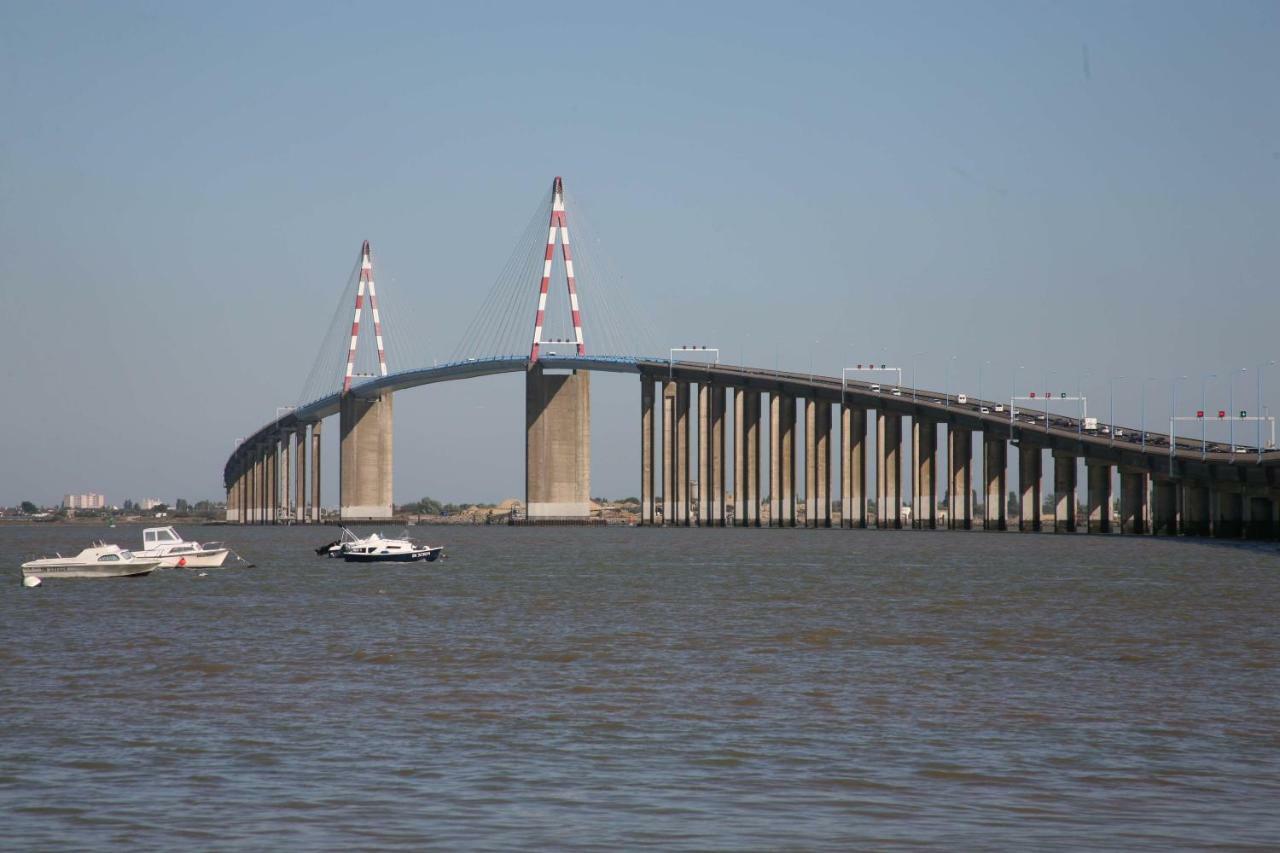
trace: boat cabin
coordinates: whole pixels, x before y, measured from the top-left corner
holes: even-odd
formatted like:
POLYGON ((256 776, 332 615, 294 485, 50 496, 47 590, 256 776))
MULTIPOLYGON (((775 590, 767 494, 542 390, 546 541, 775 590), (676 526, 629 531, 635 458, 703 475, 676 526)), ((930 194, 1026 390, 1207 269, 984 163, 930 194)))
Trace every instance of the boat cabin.
POLYGON ((183 541, 174 528, 170 527, 150 528, 144 530, 144 550, 166 545, 179 543, 183 541))

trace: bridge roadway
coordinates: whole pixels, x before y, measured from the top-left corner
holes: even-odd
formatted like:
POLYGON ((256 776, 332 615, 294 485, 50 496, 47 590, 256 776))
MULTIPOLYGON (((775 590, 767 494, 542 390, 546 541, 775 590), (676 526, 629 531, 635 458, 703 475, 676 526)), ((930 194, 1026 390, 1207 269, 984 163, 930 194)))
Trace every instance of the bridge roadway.
MULTIPOLYGON (((946 424, 956 457, 971 449, 971 432, 982 432, 984 445, 998 441, 1019 446, 1023 464, 1031 469, 1019 478, 1025 514, 1035 514, 1034 529, 1039 529, 1039 457, 1032 450, 1051 450, 1056 461, 1055 487, 1074 504, 1076 457, 1099 469, 1097 493, 1090 498, 1091 514, 1099 514, 1097 529, 1109 530, 1110 465, 1121 468, 1122 503, 1132 504, 1123 511, 1121 529, 1150 530, 1147 491, 1156 487, 1157 525, 1173 529, 1164 532, 1208 532, 1216 527, 1231 530, 1236 526, 1260 528, 1264 521, 1252 517, 1264 513, 1267 530, 1280 529, 1280 450, 1236 452, 1221 442, 1209 442, 1203 452, 1200 441, 1180 436, 1171 451, 1168 434, 1147 430, 1144 447, 1140 431, 1122 427, 1113 434, 1083 430, 1079 419, 1029 407, 1019 408, 1011 420, 1007 402, 969 398, 962 406, 955 397, 931 390, 903 388, 820 375, 682 360, 543 354, 542 368, 637 374, 642 378, 642 406, 652 404, 652 385, 657 382, 673 400, 666 435, 683 446, 678 431, 688 423, 680 419, 680 386, 684 387, 686 409, 689 385, 753 395, 768 394, 773 401, 805 401, 806 426, 818 454, 827 453, 826 461, 806 457, 806 467, 818 490, 809 489, 807 507, 823 497, 823 467, 829 464, 829 409, 816 403, 840 404, 847 432, 857 433, 858 421, 845 412, 874 412, 873 422, 889 433, 880 435, 880 465, 888 473, 877 475, 877 495, 883 507, 902 491, 896 468, 903 462, 900 453, 884 457, 901 439, 901 416, 923 424, 946 424), (1143 478, 1126 487, 1125 474, 1143 478), (1218 510, 1222 494, 1228 495, 1226 508, 1218 510), (1227 524, 1214 524, 1220 514, 1227 524)), ((274 509, 253 513, 248 503, 279 503, 279 493, 266 481, 280 482, 279 451, 283 447, 285 505, 289 505, 288 437, 312 429, 312 520, 319 520, 319 423, 342 408, 342 394, 336 393, 300 406, 265 425, 238 445, 223 470, 231 508, 232 493, 242 509, 235 520, 279 520, 274 509), (254 471, 258 494, 244 494, 246 471, 254 471)), ((459 361, 369 379, 352 388, 349 396, 369 401, 420 385, 529 370, 530 362, 525 355, 459 361)), ((692 516, 692 500, 680 501, 680 482, 681 447, 673 447, 661 467, 664 483, 662 506, 641 514, 646 523, 683 523, 692 516)), ((1004 461, 998 447, 986 447, 983 457, 994 470, 985 490, 989 504, 999 495, 1000 510, 983 520, 986 527, 1004 529, 1004 461)), ((936 484, 932 461, 937 432, 915 430, 913 454, 916 473, 926 488, 936 484)), ((787 523, 787 472, 770 470, 771 523, 787 523)), ((845 526, 865 526, 867 518, 849 519, 866 500, 858 483, 846 484, 841 499, 845 526)), ((699 397, 698 444, 704 451, 715 446, 706 419, 716 420, 714 392, 707 401, 699 397)), ((650 421, 644 436, 644 492, 652 493, 652 475, 655 425, 650 421)), ((723 524, 723 495, 715 501, 715 476, 709 468, 701 471, 699 487, 723 524)), ((304 520, 305 441, 296 444, 298 520, 304 520)), ((851 446, 846 437, 840 454, 841 470, 857 471, 859 463, 850 454, 862 454, 864 470, 866 447, 851 446)), ((960 499, 949 514, 948 526, 969 527, 969 501, 960 499)), ((918 501, 914 526, 936 526, 928 501, 918 501)), ((1056 529, 1075 529, 1075 507, 1061 506, 1056 529)), ((945 481, 958 488, 972 481, 967 467, 945 481)), ((789 432, 785 412, 774 404, 781 430, 773 428, 770 437, 789 432)), ((794 465, 795 447, 775 443, 774 451, 792 457, 781 466, 794 465)), ((754 474, 742 459, 735 458, 735 472, 749 480, 754 474)), ((896 518, 876 518, 877 526, 900 526, 896 518)), ((738 420, 753 421, 738 399, 738 420)), ((826 527, 822 518, 807 518, 808 523, 826 527)), ((751 441, 740 430, 738 442, 751 441)), ((714 460, 716 452, 698 454, 714 460)))

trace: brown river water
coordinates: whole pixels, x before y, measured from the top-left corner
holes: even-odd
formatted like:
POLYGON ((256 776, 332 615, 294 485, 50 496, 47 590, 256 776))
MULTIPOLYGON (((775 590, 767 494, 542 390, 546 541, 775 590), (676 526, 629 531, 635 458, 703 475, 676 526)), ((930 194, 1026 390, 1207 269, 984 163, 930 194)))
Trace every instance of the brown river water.
POLYGON ((52 580, 34 591, 21 587, 18 563, 38 555, 73 552, 97 536, 135 547, 141 528, 0 527, 0 848, 11 849, 795 849, 1154 849, 1280 845, 1280 548, 1137 538, 929 532, 417 527, 411 532, 448 550, 445 562, 399 566, 352 565, 315 557, 310 549, 334 537, 332 528, 185 528, 189 537, 225 539, 256 567, 163 571, 138 579, 52 580))

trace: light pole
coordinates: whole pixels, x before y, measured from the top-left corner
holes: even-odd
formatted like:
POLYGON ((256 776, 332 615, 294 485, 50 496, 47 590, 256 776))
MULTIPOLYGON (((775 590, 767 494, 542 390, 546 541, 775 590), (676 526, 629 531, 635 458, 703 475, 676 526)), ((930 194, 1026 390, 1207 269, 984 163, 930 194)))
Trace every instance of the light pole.
POLYGON ((1202 377, 1202 402, 1200 419, 1202 424, 1202 461, 1207 457, 1206 426, 1207 415, 1206 402, 1206 387, 1208 379, 1217 379, 1217 374, 1204 374, 1202 377))
POLYGON ((919 357, 924 355, 925 353, 921 352, 913 353, 912 364, 912 377, 913 381, 912 394, 913 403, 917 401, 917 391, 918 387, 917 382, 917 364, 919 357))
MULTIPOLYGON (((1044 429, 1047 434, 1049 428, 1049 405, 1051 393, 1048 389, 1048 380, 1044 379, 1041 383, 1045 385, 1044 418, 1044 429)), ((1048 377, 1055 376, 1055 371, 1048 371, 1048 377)))
POLYGON ((1146 441, 1145 418, 1145 410, 1146 388, 1148 383, 1155 381, 1155 377, 1147 377, 1143 382, 1141 396, 1141 421, 1140 425, 1141 437, 1141 446, 1144 453, 1145 451, 1146 441))
POLYGON ((978 373, 978 403, 980 410, 983 404, 983 371, 984 365, 990 365, 992 361, 988 360, 979 362, 978 373))
POLYGON ((1174 474, 1176 447, 1176 405, 1177 383, 1189 378, 1187 374, 1171 379, 1170 410, 1169 460, 1170 468, 1170 475, 1174 474))
POLYGON ((1109 379, 1110 402, 1109 427, 1109 445, 1114 446, 1115 431, 1114 404, 1114 385, 1116 381, 1123 381, 1127 379, 1126 375, 1125 376, 1113 377, 1109 379))
POLYGON ((952 355, 947 362, 946 375, 945 404, 948 408, 950 404, 950 384, 952 368, 958 356, 952 355))
POLYGON ((1263 364, 1259 364, 1257 370, 1257 389, 1256 414, 1260 417, 1257 421, 1257 434, 1256 443, 1259 462, 1261 461, 1263 454, 1263 442, 1262 438, 1263 428, 1263 415, 1264 411, 1262 402, 1263 386, 1263 372, 1265 366, 1272 366, 1277 363, 1274 359, 1263 364))
MULTIPOLYGON (((1078 375, 1077 380, 1077 398, 1083 398, 1082 390, 1083 378, 1091 376, 1091 371, 1086 371, 1082 374, 1078 375)), ((1082 435, 1084 416, 1088 412, 1082 412, 1077 419, 1077 429, 1078 435, 1082 435)))
POLYGON ((1241 368, 1237 371, 1233 371, 1230 375, 1228 408, 1227 412, 1229 420, 1229 450, 1231 454, 1231 463, 1234 464, 1236 448, 1234 442, 1234 422, 1236 416, 1234 406, 1234 381, 1236 376, 1247 372, 1247 368, 1241 368))
POLYGON ((1023 370, 1025 365, 1020 365, 1015 368, 1013 375, 1013 379, 1009 410, 1010 432, 1010 440, 1013 439, 1014 414, 1015 408, 1014 400, 1017 396, 1016 391, 1019 371, 1023 370))

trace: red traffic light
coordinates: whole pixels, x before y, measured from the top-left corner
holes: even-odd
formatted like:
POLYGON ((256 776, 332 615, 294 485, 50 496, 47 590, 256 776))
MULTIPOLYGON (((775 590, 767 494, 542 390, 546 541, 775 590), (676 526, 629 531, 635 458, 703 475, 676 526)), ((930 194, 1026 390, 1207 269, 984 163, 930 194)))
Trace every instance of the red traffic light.
POLYGON ((1205 414, 1203 410, 1197 410, 1196 417, 1199 418, 1203 418, 1205 414))
POLYGON ((1226 414, 1227 413, 1223 410, 1219 410, 1218 413, 1218 418, 1221 419, 1225 418, 1226 414))
POLYGON ((1036 397, 1036 392, 1032 391, 1029 395, 1032 400, 1036 397))

